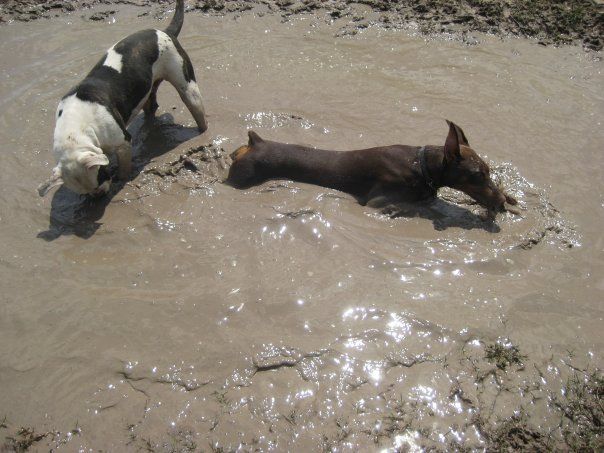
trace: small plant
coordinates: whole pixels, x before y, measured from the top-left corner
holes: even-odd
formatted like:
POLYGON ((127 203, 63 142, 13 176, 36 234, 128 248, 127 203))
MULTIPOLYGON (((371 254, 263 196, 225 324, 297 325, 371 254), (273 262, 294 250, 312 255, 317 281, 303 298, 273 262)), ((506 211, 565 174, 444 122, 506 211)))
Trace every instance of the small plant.
POLYGON ((522 366, 524 361, 527 357, 521 354, 518 347, 510 343, 508 344, 503 344, 498 342, 485 347, 485 359, 489 362, 494 364, 501 370, 505 371, 509 366, 514 365, 522 366))
POLYGON ((27 451, 33 444, 52 434, 51 432, 41 433, 35 433, 34 428, 22 427, 17 432, 16 437, 8 436, 6 438, 6 442, 0 450, 14 451, 19 453, 27 451))
POLYGON ((574 451, 604 451, 604 376, 598 369, 590 373, 586 372, 582 374, 576 372, 569 378, 564 386, 562 397, 556 395, 552 401, 553 405, 560 410, 567 421, 562 427, 562 434, 567 445, 574 451))
POLYGON ((217 402, 222 406, 226 407, 228 406, 230 402, 228 398, 226 397, 227 391, 222 392, 216 391, 211 395, 213 395, 217 402))

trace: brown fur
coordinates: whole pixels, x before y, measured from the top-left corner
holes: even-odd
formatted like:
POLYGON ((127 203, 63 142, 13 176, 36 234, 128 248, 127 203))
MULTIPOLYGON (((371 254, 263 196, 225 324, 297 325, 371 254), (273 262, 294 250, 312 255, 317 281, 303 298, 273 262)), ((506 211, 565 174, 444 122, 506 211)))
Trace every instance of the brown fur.
POLYGON ((516 204, 516 200, 503 192, 491 179, 489 167, 470 146, 462 128, 449 121, 449 132, 444 146, 425 146, 423 152, 418 146, 394 145, 351 151, 330 151, 264 140, 250 130, 248 145, 240 147, 232 154, 233 162, 226 182, 237 188, 250 187, 269 179, 284 178, 310 183, 351 193, 363 204, 378 206, 385 200, 416 201, 435 197, 439 187, 447 186, 464 192, 486 207, 492 219, 497 212, 505 211, 504 203, 516 204), (421 162, 423 153, 425 161, 423 169, 421 162))
POLYGON ((241 158, 247 153, 250 151, 250 147, 246 145, 245 145, 236 149, 231 155, 232 160, 235 161, 241 158))

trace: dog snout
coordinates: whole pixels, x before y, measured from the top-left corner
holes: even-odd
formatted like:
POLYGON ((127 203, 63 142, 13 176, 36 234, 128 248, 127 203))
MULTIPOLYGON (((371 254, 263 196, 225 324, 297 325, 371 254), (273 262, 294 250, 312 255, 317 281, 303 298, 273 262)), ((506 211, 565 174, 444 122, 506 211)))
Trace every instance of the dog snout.
POLYGON ((99 197, 103 196, 108 193, 111 183, 111 179, 107 179, 109 180, 106 180, 101 184, 92 192, 92 196, 95 197, 99 197))
POLYGON ((497 190, 495 199, 494 208, 498 211, 496 212, 501 212, 505 211, 505 207, 504 205, 506 201, 506 196, 502 192, 498 191, 497 190))
POLYGON ((97 177, 97 184, 99 187, 103 185, 106 181, 111 181, 111 176, 109 172, 106 167, 107 166, 100 166, 98 170, 97 177))
POLYGON ((506 197, 504 193, 497 188, 493 188, 492 193, 491 202, 489 206, 486 207, 489 212, 489 216, 494 219, 498 213, 501 213, 506 211, 505 207, 506 197))
POLYGON ((91 194, 95 197, 99 197, 105 195, 109 190, 112 181, 111 176, 109 172, 105 166, 101 166, 98 171, 97 176, 97 187, 93 190, 91 194))
POLYGON ((483 186, 466 187, 463 191, 469 195, 487 210, 487 217, 492 220, 495 218, 498 213, 506 211, 504 204, 506 201, 506 196, 491 180, 489 183, 483 186))

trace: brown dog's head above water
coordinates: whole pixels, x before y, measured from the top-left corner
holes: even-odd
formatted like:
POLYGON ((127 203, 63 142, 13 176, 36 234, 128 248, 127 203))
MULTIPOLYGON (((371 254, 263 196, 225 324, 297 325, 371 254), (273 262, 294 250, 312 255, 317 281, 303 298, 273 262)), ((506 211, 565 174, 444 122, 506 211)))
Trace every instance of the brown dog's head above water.
POLYGON ((270 179, 285 178, 332 188, 350 193, 362 203, 377 207, 384 200, 417 201, 434 197, 440 187, 447 186, 464 192, 487 209, 488 217, 493 220, 497 213, 506 210, 505 204, 516 204, 516 200, 506 194, 491 178, 489 167, 470 146, 463 129, 448 120, 449 130, 444 146, 423 146, 392 145, 353 151, 330 151, 265 140, 250 130, 248 144, 240 147, 231 154, 233 161, 226 183, 238 188, 246 188, 270 179))
POLYGON ((449 132, 443 148, 443 160, 441 185, 446 186, 462 191, 471 197, 481 205, 487 209, 488 217, 493 219, 497 213, 506 211, 505 203, 514 205, 518 202, 512 197, 506 194, 499 185, 495 184, 491 177, 489 165, 471 148, 462 129, 453 122, 447 121, 449 132))

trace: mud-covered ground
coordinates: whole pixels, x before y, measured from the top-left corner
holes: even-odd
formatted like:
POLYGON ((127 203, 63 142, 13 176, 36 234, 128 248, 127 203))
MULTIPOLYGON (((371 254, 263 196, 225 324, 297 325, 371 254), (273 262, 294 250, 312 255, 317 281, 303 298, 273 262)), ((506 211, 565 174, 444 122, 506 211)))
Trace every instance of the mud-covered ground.
MULTIPOLYGON (((351 22, 341 32, 348 35, 373 24, 389 27, 402 28, 417 24, 424 33, 444 32, 463 34, 474 31, 505 35, 513 35, 536 38, 540 44, 556 44, 581 43, 588 49, 601 50, 604 42, 604 3, 592 0, 410 0, 401 1, 379 0, 253 0, 249 1, 231 0, 196 0, 187 2, 188 9, 223 13, 253 10, 280 14, 284 17, 308 13, 323 14, 326 19, 347 18, 351 22), (372 10, 373 14, 358 9, 357 5, 366 5, 372 10)), ((163 0, 78 0, 74 1, 56 0, 0 0, 0 22, 11 20, 27 21, 85 9, 95 4, 128 4, 146 6, 156 3, 171 4, 163 0)), ((102 20, 107 13, 90 15, 91 20, 102 20)))
MULTIPOLYGON (((128 362, 119 373, 120 385, 144 396, 144 410, 123 424, 122 443, 113 443, 120 449, 151 452, 264 451, 300 448, 294 439, 317 426, 318 431, 303 448, 326 452, 366 450, 397 451, 553 451, 600 452, 604 447, 604 374, 581 354, 578 358, 572 350, 536 359, 525 354, 522 346, 505 337, 493 338, 470 332, 443 331, 438 326, 401 315, 360 308, 347 310, 344 316, 356 321, 367 318, 387 322, 386 339, 371 329, 359 335, 345 335, 323 348, 310 351, 284 346, 268 345, 222 381, 213 379, 204 372, 177 366, 158 376, 128 362), (328 415, 329 399, 324 407, 307 404, 270 408, 251 404, 256 394, 264 394, 263 384, 268 384, 267 398, 279 398, 281 389, 272 390, 274 373, 288 373, 286 380, 308 382, 334 379, 342 362, 352 371, 336 384, 336 392, 356 394, 341 408, 328 415), (185 395, 196 394, 213 413, 213 417, 160 432, 148 429, 152 387, 160 385, 185 395), (385 354, 379 365, 382 373, 389 375, 388 384, 374 389, 371 373, 363 375, 363 366, 340 351, 356 343, 371 345, 385 354), (431 376, 447 389, 440 404, 434 401, 428 382, 422 381, 415 397, 405 397, 410 384, 405 381, 411 370, 431 376), (400 347, 398 338, 409 334, 422 338, 415 347, 400 347), (258 431, 242 433, 248 421, 247 405, 258 431), (444 417, 449 421, 443 426, 438 422, 444 417)), ((215 194, 231 163, 229 153, 217 143, 198 146, 183 145, 140 166, 140 174, 125 187, 113 186, 109 202, 128 205, 154 197, 187 193, 215 194)), ((511 167, 492 165, 493 176, 521 195, 522 217, 535 219, 535 227, 514 237, 516 242, 504 245, 509 250, 530 250, 546 241, 563 249, 574 248, 579 238, 545 197, 511 167)), ((77 445, 83 429, 76 421, 71 429, 45 431, 29 425, 18 425, 5 417, 0 421, 1 451, 20 452, 31 448, 56 450, 77 445)), ((276 221, 283 219, 295 222, 321 217, 321 212, 311 208, 281 211, 273 207, 276 221)), ((440 192, 441 200, 479 212, 480 208, 467 196, 446 188, 440 192)), ((258 194, 294 190, 295 183, 269 182, 257 189, 258 194)), ((118 405, 97 395, 99 412, 109 410, 118 405)), ((477 216, 466 220, 468 228, 484 228, 477 216)), ((179 127, 162 118, 158 126, 165 131, 179 127)), ((376 216, 396 218, 388 208, 376 216)), ((91 234, 77 229, 56 234, 91 234)), ((137 133, 143 136, 148 133, 144 128, 137 133)))

